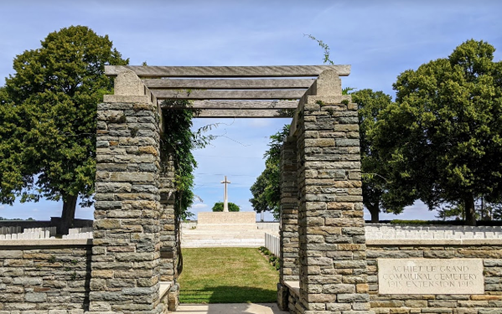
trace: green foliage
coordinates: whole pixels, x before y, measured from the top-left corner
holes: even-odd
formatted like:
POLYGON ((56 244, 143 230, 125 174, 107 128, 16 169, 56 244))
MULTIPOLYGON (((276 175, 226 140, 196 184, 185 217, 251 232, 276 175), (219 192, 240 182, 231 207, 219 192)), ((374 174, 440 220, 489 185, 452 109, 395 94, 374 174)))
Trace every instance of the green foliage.
POLYGON ((255 211, 259 213, 266 211, 271 211, 275 219, 279 218, 281 192, 280 188, 281 178, 280 165, 281 155, 281 151, 284 141, 289 134, 290 125, 285 125, 282 130, 271 136, 270 139, 269 148, 264 156, 266 159, 265 163, 266 167, 264 171, 260 175, 250 189, 253 197, 250 201, 255 211))
MULTIPOLYGON (((482 221, 498 221, 502 220, 502 201, 499 199, 495 199, 480 197, 475 202, 475 215, 477 220, 482 221)), ((453 219, 458 220, 465 220, 466 213, 464 203, 460 201, 447 204, 437 209, 438 215, 435 217, 445 220, 449 220, 453 219)))
POLYGON ((265 255, 267 256, 271 254, 272 254, 268 249, 268 248, 264 246, 260 246, 262 247, 259 247, 260 252, 261 252, 265 255))
POLYGON ((42 198, 64 202, 63 219, 73 220, 77 196, 81 197, 87 206, 91 204, 94 190, 95 166, 95 153, 96 107, 105 93, 112 92, 113 80, 104 75, 104 66, 108 64, 120 65, 128 63, 113 46, 107 36, 99 36, 87 27, 81 26, 72 26, 49 34, 41 43, 41 48, 26 51, 14 59, 15 74, 6 79, 6 85, 0 92, 0 201, 11 205, 18 196, 23 201, 37 201, 42 198))
POLYGON ((414 194, 432 209, 443 203, 462 203, 465 208, 466 222, 472 225, 476 223, 474 208, 474 201, 477 197, 500 198, 502 190, 502 93, 502 62, 493 62, 494 47, 483 41, 470 40, 457 47, 449 57, 435 60, 422 65, 416 70, 408 70, 401 74, 393 86, 397 93, 396 103, 389 106, 380 116, 377 123, 375 141, 382 158, 392 165, 393 171, 389 178, 393 184, 414 194))
POLYGON ((415 198, 404 190, 398 188, 394 189, 391 188, 391 182, 388 178, 391 170, 386 160, 381 157, 378 148, 375 147, 374 142, 379 140, 375 136, 374 129, 380 118, 380 113, 392 104, 391 97, 380 91, 374 92, 370 89, 364 89, 351 94, 353 102, 358 105, 359 128, 361 160, 363 203, 370 213, 372 222, 379 222, 379 212, 391 212, 399 215, 403 210, 404 206, 413 204, 415 198))
POLYGON ((346 87, 342 89, 342 95, 348 95, 354 93, 354 92, 356 89, 357 88, 350 87, 346 87))
MULTIPOLYGON (((222 202, 216 202, 212 208, 213 213, 214 212, 223 212, 224 208, 224 203, 222 202)), ((240 211, 240 207, 234 203, 230 202, 228 202, 228 211, 231 212, 238 212, 240 211)))
POLYGON ((449 219, 454 218, 457 220, 464 220, 465 218, 465 212, 464 207, 462 203, 458 203, 454 204, 448 204, 437 210, 438 214, 436 217, 445 220, 449 219))
POLYGON ((196 148, 201 148, 208 144, 213 137, 211 136, 204 136, 203 133, 207 128, 200 129, 195 133, 191 131, 192 124, 192 119, 197 115, 198 111, 193 109, 189 101, 177 99, 163 101, 163 122, 164 130, 161 140, 161 156, 164 173, 174 168, 174 184, 176 189, 175 202, 175 208, 178 219, 185 220, 194 214, 188 213, 188 208, 192 205, 194 196, 193 190, 194 184, 194 179, 193 172, 197 165, 196 161, 191 151, 196 148))
POLYGON ((31 217, 27 218, 28 219, 14 218, 5 218, 0 216, 0 221, 28 221, 34 221, 36 220, 31 217))
POLYGON ((279 270, 281 266, 281 262, 280 258, 276 256, 267 248, 263 246, 262 245, 259 249, 259 250, 268 260, 271 265, 277 270, 279 270))
POLYGON ((310 34, 306 34, 305 36, 306 36, 313 40, 317 42, 320 47, 324 50, 324 58, 323 63, 328 63, 332 65, 334 65, 334 63, 330 58, 330 49, 328 45, 326 44, 321 40, 317 39, 317 38, 310 34))

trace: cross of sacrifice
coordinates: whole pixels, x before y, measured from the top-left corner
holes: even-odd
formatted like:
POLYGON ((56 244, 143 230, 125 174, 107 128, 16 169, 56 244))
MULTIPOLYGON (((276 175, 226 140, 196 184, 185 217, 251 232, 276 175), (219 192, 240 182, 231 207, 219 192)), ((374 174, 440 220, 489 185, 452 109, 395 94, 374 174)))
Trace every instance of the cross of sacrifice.
POLYGON ((224 207, 223 212, 229 212, 228 207, 228 196, 227 185, 231 183, 231 182, 227 180, 227 176, 226 175, 224 181, 221 181, 222 184, 224 184, 224 207))

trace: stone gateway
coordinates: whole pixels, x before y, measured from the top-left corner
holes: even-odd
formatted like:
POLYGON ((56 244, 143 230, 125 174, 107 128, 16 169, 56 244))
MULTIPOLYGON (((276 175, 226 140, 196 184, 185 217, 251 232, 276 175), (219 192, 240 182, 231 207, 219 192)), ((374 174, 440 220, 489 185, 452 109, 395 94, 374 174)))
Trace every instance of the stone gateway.
MULTIPOLYGON (((36 241, 0 240, 0 314, 82 314, 87 313, 162 314, 176 311, 180 288, 177 282, 181 268, 180 235, 177 228, 173 197, 175 189, 172 165, 161 159, 162 99, 193 99, 193 108, 201 110, 200 117, 293 117, 289 136, 282 150, 280 241, 280 281, 278 285, 278 306, 295 314, 414 314, 422 313, 487 314, 502 313, 502 239, 431 239, 412 240, 366 239, 363 209, 357 105, 351 102, 351 95, 342 95, 341 77, 350 74, 350 66, 325 65, 320 66, 201 67, 106 66, 106 74, 115 77, 115 95, 105 95, 103 103, 97 106, 96 188, 93 239, 36 241)), ((235 220, 234 213, 221 213, 225 221, 235 220)))

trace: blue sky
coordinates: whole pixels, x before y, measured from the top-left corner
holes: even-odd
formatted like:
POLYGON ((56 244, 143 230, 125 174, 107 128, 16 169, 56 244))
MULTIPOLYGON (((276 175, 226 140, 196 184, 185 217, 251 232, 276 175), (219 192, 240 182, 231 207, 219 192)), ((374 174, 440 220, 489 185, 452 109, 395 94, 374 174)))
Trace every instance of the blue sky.
MULTIPOLYGON (((108 35, 125 58, 130 58, 130 65, 139 65, 146 61, 150 65, 294 65, 323 64, 323 50, 304 34, 310 34, 324 41, 331 49, 331 58, 336 64, 352 64, 352 74, 342 80, 343 86, 380 90, 393 95, 392 84, 400 73, 434 59, 448 56, 456 46, 469 39, 484 40, 499 49, 495 54, 495 60, 501 60, 502 53, 502 0, 443 0, 399 1, 395 0, 309 1, 286 0, 226 1, 191 0, 179 1, 105 1, 60 1, 18 0, 0 4, 0 43, 0 79, 3 86, 3 78, 13 73, 12 60, 25 50, 38 48, 42 39, 49 33, 71 25, 86 25, 100 35, 108 35)), ((209 211, 214 202, 223 200, 223 186, 220 182, 226 174, 232 183, 229 187, 229 200, 241 206, 243 210, 251 210, 249 188, 264 168, 263 154, 267 148, 268 137, 279 131, 287 119, 228 119, 206 120, 195 120, 196 127, 210 123, 220 123, 213 133, 221 136, 206 148, 195 152, 200 167, 196 170, 196 193, 204 202, 196 202, 192 212, 209 211)), ((13 205, 0 205, 0 216, 42 219, 60 215, 62 205, 53 201, 13 205)), ((434 215, 418 203, 397 218, 413 218, 432 219, 434 215)), ((77 217, 92 218, 92 209, 78 208, 77 217)), ((381 218, 396 218, 386 215, 381 218)))

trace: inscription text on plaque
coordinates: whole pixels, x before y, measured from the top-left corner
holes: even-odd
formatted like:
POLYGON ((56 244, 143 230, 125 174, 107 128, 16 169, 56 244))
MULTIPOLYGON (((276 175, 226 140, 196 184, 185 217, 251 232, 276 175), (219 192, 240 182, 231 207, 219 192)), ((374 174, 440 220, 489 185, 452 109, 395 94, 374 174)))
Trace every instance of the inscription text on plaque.
POLYGON ((379 293, 382 294, 484 294, 483 264, 481 259, 378 259, 378 271, 379 293))

